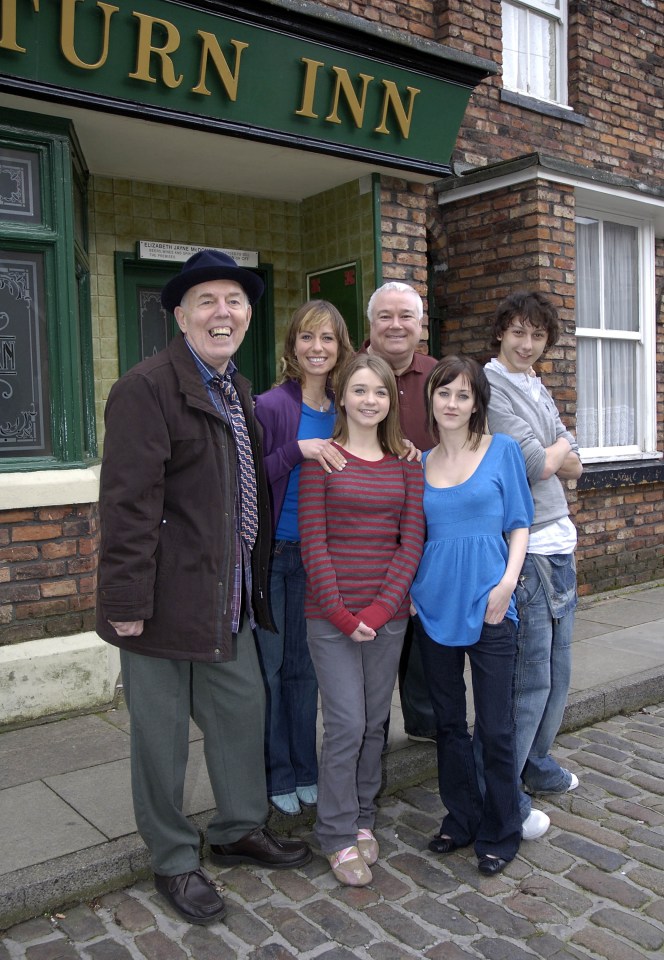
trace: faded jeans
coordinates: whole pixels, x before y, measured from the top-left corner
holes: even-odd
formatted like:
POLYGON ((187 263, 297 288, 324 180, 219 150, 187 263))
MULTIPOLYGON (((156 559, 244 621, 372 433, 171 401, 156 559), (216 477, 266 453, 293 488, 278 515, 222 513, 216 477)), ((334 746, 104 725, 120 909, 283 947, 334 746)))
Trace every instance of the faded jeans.
MULTIPOLYGON (((569 787, 570 776, 549 753, 561 724, 571 679, 571 648, 577 599, 576 584, 576 566, 574 554, 540 555, 527 553, 516 590, 519 622, 514 698, 517 767, 526 788, 533 793, 563 792, 569 787)), ((531 813, 531 801, 527 793, 520 793, 519 800, 522 822, 531 813)))

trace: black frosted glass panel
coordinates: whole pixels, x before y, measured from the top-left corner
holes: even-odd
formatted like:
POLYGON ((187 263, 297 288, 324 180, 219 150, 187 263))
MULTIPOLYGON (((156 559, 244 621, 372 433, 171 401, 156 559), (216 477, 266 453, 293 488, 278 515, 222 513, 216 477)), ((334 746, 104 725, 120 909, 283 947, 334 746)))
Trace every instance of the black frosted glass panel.
POLYGON ((170 338, 170 323, 168 315, 161 305, 161 288, 138 287, 137 292, 141 350, 141 359, 146 359, 165 348, 170 338))
POLYGON ((43 257, 40 253, 28 254, 0 250, 0 457, 48 455, 51 451, 49 421, 50 413, 46 400, 48 396, 43 257))
POLYGON ((0 147, 0 220, 30 224, 39 224, 42 218, 40 184, 39 156, 35 153, 0 147))

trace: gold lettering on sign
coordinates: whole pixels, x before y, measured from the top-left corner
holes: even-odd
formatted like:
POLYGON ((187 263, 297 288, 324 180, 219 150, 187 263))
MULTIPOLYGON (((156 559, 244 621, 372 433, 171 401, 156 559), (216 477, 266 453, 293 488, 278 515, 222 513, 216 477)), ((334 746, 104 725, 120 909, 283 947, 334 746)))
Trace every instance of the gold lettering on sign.
POLYGON ((119 7, 98 1, 97 6, 102 10, 104 18, 104 33, 102 47, 102 52, 96 63, 87 63, 78 56, 75 49, 75 26, 76 4, 82 0, 62 0, 60 45, 63 55, 72 64, 83 69, 97 69, 105 64, 108 56, 110 27, 110 20, 113 14, 119 11, 119 7))
POLYGON ((387 126, 387 111, 391 104, 403 138, 408 140, 411 125, 414 101, 416 95, 422 91, 420 89, 408 86, 406 88, 410 96, 408 112, 406 113, 396 85, 392 80, 382 80, 385 90, 383 102, 381 122, 374 132, 378 133, 389 134, 390 132, 387 126))
POLYGON ((306 65, 305 77, 302 102, 299 110, 295 111, 295 115, 313 118, 317 118, 318 114, 314 112, 313 108, 317 73, 320 67, 324 66, 323 62, 307 59, 309 58, 301 58, 302 62, 306 65))
POLYGON ((235 102, 237 98, 240 64, 240 60, 243 50, 248 47, 248 43, 235 40, 230 41, 235 50, 235 68, 232 74, 217 38, 213 34, 199 30, 198 35, 202 38, 203 44, 201 56, 199 81, 197 85, 192 88, 192 92, 209 96, 210 92, 205 83, 208 56, 210 56, 215 66, 220 79, 230 100, 235 102))
POLYGON ((367 89, 368 83, 375 79, 371 76, 362 73, 358 74, 362 82, 361 100, 357 95, 347 70, 333 65, 332 69, 336 75, 336 79, 332 110, 325 119, 330 122, 339 124, 343 123, 338 115, 339 100, 342 89, 356 127, 361 128, 363 123, 367 89))
MULTIPOLYGON (((27 49, 19 45, 17 38, 17 0, 0 0, 0 49, 4 49, 24 53, 27 49)), ((32 0, 33 7, 35 12, 39 12, 39 0, 32 0)))
POLYGON ((129 74, 130 78, 156 84, 157 80, 150 73, 151 56, 154 54, 161 59, 161 80, 167 87, 174 88, 178 87, 183 79, 183 75, 176 76, 172 61, 169 55, 179 48, 180 40, 180 34, 176 27, 170 22, 133 11, 133 15, 140 21, 136 66, 135 72, 129 74), (163 27, 166 33, 165 43, 160 47, 153 45, 152 40, 153 28, 155 24, 163 27))

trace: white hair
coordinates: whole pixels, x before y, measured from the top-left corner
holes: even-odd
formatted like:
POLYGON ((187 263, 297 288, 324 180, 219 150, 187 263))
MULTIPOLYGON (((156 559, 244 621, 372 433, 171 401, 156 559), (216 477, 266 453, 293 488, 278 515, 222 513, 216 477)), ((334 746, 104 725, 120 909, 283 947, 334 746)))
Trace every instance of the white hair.
MULTIPOLYGON (((187 302, 190 298, 190 291, 196 286, 209 282, 214 282, 214 280, 210 281, 202 281, 198 284, 194 284, 185 291, 182 295, 181 300, 179 305, 182 307, 186 307, 187 302)), ((247 308, 251 306, 251 302, 248 293, 239 281, 233 281, 238 283, 238 286, 244 297, 245 301, 245 305, 247 308)), ((223 280, 227 278, 219 278, 223 280)))
POLYGON ((374 292, 370 298, 367 307, 367 316, 370 324, 372 324, 376 298, 383 293, 393 291, 401 293, 411 292, 415 298, 417 319, 421 321, 423 317, 424 309, 422 298, 414 287, 407 283, 399 281, 388 281, 378 288, 374 292))

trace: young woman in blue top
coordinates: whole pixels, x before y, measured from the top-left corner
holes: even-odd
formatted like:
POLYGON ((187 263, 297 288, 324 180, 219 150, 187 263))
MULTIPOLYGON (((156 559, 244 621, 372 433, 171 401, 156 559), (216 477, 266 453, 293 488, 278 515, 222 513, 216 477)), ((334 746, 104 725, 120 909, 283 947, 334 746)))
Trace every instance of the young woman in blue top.
POLYGON ((428 846, 432 851, 445 854, 474 842, 480 872, 491 875, 499 872, 516 856, 521 838, 512 711, 512 690, 515 664, 517 615, 513 594, 524 558, 534 509, 519 444, 503 434, 487 435, 485 429, 490 389, 481 365, 470 358, 452 356, 442 359, 428 376, 425 389, 429 426, 439 442, 425 457, 424 508, 428 532, 422 560, 411 590, 413 610, 436 721, 440 796, 447 810, 441 829, 428 846), (483 760, 485 787, 480 789, 466 713, 466 689, 463 675, 466 655, 470 661, 475 709, 475 732, 483 760))
POLYGON ((335 421, 334 395, 331 386, 333 372, 354 354, 345 322, 338 310, 328 301, 316 300, 302 304, 295 312, 286 331, 280 376, 276 386, 256 398, 256 415, 264 431, 264 462, 270 490, 274 538, 270 577, 270 602, 278 634, 257 628, 258 651, 267 693, 266 710, 265 753, 268 795, 273 806, 283 814, 298 815, 302 805, 313 806, 317 800, 316 728, 318 688, 307 644, 304 611, 305 574, 301 559, 298 513, 300 465, 306 460, 317 460, 327 471, 343 469, 344 457, 330 441, 335 421))

